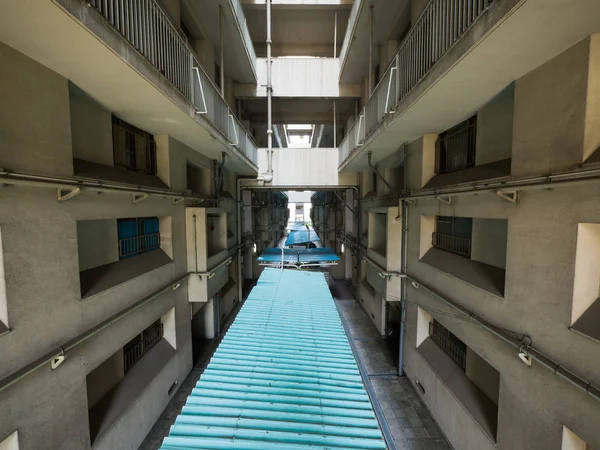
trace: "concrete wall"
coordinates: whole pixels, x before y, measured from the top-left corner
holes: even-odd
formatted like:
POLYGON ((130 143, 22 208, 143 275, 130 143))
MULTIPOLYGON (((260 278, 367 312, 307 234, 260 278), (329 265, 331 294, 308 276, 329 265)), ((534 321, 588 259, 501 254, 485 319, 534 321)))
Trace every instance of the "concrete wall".
POLYGON ((587 38, 516 81, 515 88, 514 130, 512 172, 514 176, 545 174, 555 171, 567 170, 578 166, 583 160, 584 131, 586 118, 586 102, 590 55, 590 40, 587 38), (560 147, 563 151, 559 152, 551 150, 560 147))
MULTIPOLYGON (((322 98, 333 97, 361 97, 360 85, 344 83, 338 83, 339 73, 339 58, 274 58, 272 64, 272 74, 273 96, 278 97, 322 98)), ((266 58, 257 58, 257 73, 258 81, 256 85, 240 84, 235 85, 235 94, 239 97, 266 97, 267 73, 266 58)))
POLYGON ((513 83, 477 112, 476 160, 476 165, 480 165, 510 158, 512 153, 514 105, 514 84, 513 83))
MULTIPOLYGON (((338 148, 324 148, 290 149, 273 149, 273 160, 274 178, 271 186, 292 187, 304 187, 308 188, 322 186, 348 186, 357 184, 355 174, 349 173, 338 173, 338 148)), ((259 173, 266 173, 268 168, 266 149, 259 149, 258 156, 259 173)))
MULTIPOLYGON (((56 188, 8 187, 0 198, 0 209, 7 308, 11 331, 1 336, 0 377, 5 377, 102 322, 186 275, 187 263, 185 208, 183 203, 174 205, 170 198, 152 196, 134 205, 130 193, 98 193, 89 189, 67 202, 57 202, 56 188), (159 216, 167 252, 172 262, 89 298, 81 299, 79 276, 81 260, 83 269, 116 260, 116 218, 159 216)), ((176 354, 128 405, 104 436, 93 445, 100 449, 136 449, 170 399, 168 388, 176 381, 181 382, 191 369, 192 361, 191 329, 187 282, 183 281, 177 290, 168 289, 66 353, 66 360, 55 370, 45 365, 1 393, 0 398, 4 413, 0 422, 0 435, 3 439, 18 429, 20 450, 55 449, 90 449, 88 414, 90 403, 94 403, 115 379, 102 374, 103 388, 96 391, 87 391, 85 378, 100 376, 94 371, 118 352, 133 336, 170 311, 174 322, 166 338, 176 343, 176 354)), ((0 89, 3 93, 0 114, 6 132, 0 144, 0 165, 9 169, 48 175, 72 175, 72 130, 76 146, 84 142, 85 130, 90 130, 96 145, 99 134, 107 138, 108 127, 101 133, 95 127, 100 116, 105 126, 110 116, 87 97, 70 97, 67 80, 0 43, 0 89)), ((161 172, 173 189, 186 190, 186 160, 203 167, 211 161, 173 139, 162 138, 161 172)))
POLYGON ((487 396, 497 405, 499 398, 499 391, 500 379, 499 372, 490 365, 482 358, 469 348, 467 348, 466 365, 465 371, 468 378, 487 396))
POLYGON ((74 158, 114 167, 112 125, 112 117, 110 112, 104 108, 73 83, 69 83, 69 89, 71 132, 73 158, 74 158))
POLYGON ((113 355, 88 374, 86 378, 88 408, 91 408, 124 377, 124 364, 123 349, 121 348, 113 355))
POLYGON ((508 225, 507 220, 489 219, 473 219, 471 251, 471 259, 500 268, 506 268, 507 241, 508 225))
POLYGON ((77 245, 79 260, 79 270, 82 271, 114 262, 119 260, 119 251, 118 242, 117 223, 117 219, 108 219, 106 220, 89 220, 77 222, 77 245))
POLYGON ((5 169, 50 175, 69 176, 73 174, 68 84, 67 80, 38 63, 0 42, 0 96, 2 100, 0 107, 0 122, 3 132, 0 142, 0 166, 5 169))

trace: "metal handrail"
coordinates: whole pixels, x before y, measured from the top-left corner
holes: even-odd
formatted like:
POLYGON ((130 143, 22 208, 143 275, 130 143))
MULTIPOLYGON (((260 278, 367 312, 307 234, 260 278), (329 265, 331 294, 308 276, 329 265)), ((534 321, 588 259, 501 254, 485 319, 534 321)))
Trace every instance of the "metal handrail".
MULTIPOLYGON (((90 5, 170 82, 196 109, 198 114, 202 114, 228 139, 227 116, 233 114, 221 92, 207 74, 195 56, 193 51, 155 0, 86 0, 90 5)), ((243 131, 246 137, 243 141, 251 143, 244 147, 257 148, 252 137, 242 126, 243 131)), ((244 153, 253 163, 257 165, 257 155, 252 151, 244 153)), ((239 15, 244 13, 236 11, 236 17, 239 22, 239 15)), ((242 31, 244 27, 240 24, 242 31)))
POLYGON ((119 257, 122 258, 147 252, 160 248, 160 233, 152 233, 150 234, 142 235, 119 239, 118 243, 119 253, 119 257))
MULTIPOLYGON (((437 62, 463 35, 495 0, 464 0, 458 3, 445 0, 431 0, 417 21, 401 44, 396 56, 392 60, 362 110, 360 117, 364 117, 364 131, 363 140, 377 128, 387 114, 395 112, 396 106, 428 73, 437 62)), ((350 128, 340 144, 340 165, 344 163, 357 147, 363 143, 352 133, 358 119, 350 128)))
POLYGON ((470 258, 471 256, 471 240, 450 235, 439 233, 434 232, 432 235, 432 246, 436 248, 454 253, 463 256, 470 258))

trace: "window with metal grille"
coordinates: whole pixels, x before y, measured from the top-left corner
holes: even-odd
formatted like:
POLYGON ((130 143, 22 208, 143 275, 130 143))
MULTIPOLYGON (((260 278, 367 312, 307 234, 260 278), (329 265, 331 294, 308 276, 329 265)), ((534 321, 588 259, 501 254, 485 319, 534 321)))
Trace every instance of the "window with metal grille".
POLYGON ((113 117, 113 147, 114 163, 116 167, 121 167, 138 172, 152 175, 156 175, 156 146, 152 135, 141 130, 114 116, 113 117))
POLYGON ((432 235, 432 246, 437 248, 470 258, 471 254, 472 226, 472 218, 468 218, 444 216, 438 216, 436 219, 436 230, 432 235))
POLYGON ((429 333, 432 340, 464 371, 466 370, 466 358, 467 346, 459 339, 437 321, 433 320, 429 326, 429 333))
POLYGON ((163 325, 160 319, 159 319, 126 344, 123 348, 124 368, 125 373, 149 351, 157 343, 163 338, 163 325))
POLYGON ((143 218, 119 219, 117 221, 119 255, 119 259, 124 259, 161 248, 160 243, 159 218, 155 217, 143 218))
POLYGON ((447 173, 466 168, 475 165, 477 121, 477 115, 446 131, 440 134, 437 152, 437 173, 447 173))

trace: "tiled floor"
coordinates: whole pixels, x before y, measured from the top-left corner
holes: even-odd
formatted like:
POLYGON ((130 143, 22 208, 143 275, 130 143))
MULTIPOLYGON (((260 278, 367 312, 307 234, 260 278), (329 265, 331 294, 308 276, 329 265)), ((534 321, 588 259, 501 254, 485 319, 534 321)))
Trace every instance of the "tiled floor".
MULTIPOLYGON (((380 335, 362 307, 354 299, 354 293, 346 283, 332 280, 327 276, 332 293, 358 351, 362 363, 365 368, 397 450, 447 450, 451 449, 415 392, 407 379, 397 377, 395 361, 385 341, 380 335)), ((204 352, 197 365, 184 381, 138 450, 158 450, 163 440, 210 359, 218 343, 217 339, 207 342, 204 352)))
POLYGON ((382 338, 362 307, 354 299, 354 294, 343 283, 332 281, 330 285, 340 312, 344 318, 363 365, 367 373, 397 450, 446 450, 451 449, 407 378, 397 376, 396 358, 393 357, 386 341, 382 338))

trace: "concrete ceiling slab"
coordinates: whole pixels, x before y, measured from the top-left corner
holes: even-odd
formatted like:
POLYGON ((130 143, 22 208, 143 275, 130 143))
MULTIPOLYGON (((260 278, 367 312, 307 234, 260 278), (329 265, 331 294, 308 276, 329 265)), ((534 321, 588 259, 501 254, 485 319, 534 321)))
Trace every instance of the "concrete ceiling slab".
MULTIPOLYGON (((214 43, 215 61, 219 64, 221 48, 219 24, 219 5, 223 8, 225 20, 224 45, 224 57, 225 75, 240 83, 256 83, 255 69, 251 59, 252 52, 247 49, 245 41, 237 22, 236 16, 230 0, 182 0, 182 10, 184 14, 183 21, 192 21, 200 30, 204 38, 214 43)), ((231 0, 236 2, 239 0, 231 0)))

